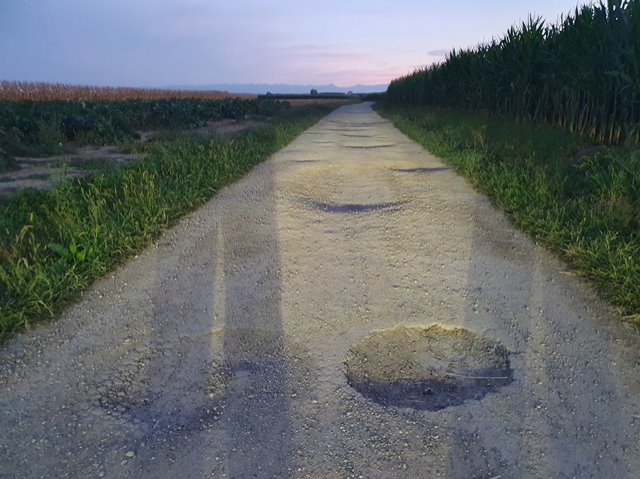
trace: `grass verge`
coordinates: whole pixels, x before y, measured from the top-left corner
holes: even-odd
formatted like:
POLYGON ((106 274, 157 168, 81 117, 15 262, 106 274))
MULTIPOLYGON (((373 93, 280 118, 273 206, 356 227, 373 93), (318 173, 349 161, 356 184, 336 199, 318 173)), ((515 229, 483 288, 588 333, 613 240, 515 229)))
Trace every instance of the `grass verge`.
POLYGON ((218 138, 176 135, 139 147, 147 156, 146 160, 86 179, 68 180, 49 191, 24 190, 0 206, 0 342, 37 321, 52 317, 92 282, 124 259, 139 251, 182 215, 205 202, 223 186, 237 179, 267 157, 283 147, 333 108, 315 105, 280 113, 278 118, 255 130, 228 137, 218 138))
POLYGON ((499 120, 479 113, 444 111, 413 107, 377 104, 376 109, 404 133, 453 166, 481 191, 491 197, 496 206, 508 213, 518 227, 534 236, 536 240, 557 253, 578 273, 592 280, 599 291, 614 304, 626 319, 640 322, 640 148, 593 146, 581 137, 553 128, 499 120))

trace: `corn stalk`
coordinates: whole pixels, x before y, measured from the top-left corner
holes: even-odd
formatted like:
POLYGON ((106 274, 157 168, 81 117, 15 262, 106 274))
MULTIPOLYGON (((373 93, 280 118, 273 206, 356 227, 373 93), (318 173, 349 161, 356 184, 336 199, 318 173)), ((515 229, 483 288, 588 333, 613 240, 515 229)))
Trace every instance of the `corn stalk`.
POLYGON ((532 18, 518 26, 510 28, 502 38, 465 50, 453 50, 445 61, 393 81, 388 88, 387 98, 392 102, 489 111, 513 119, 555 124, 589 138, 595 142, 640 144, 640 0, 611 0, 607 3, 579 7, 555 24, 547 24, 540 18, 532 18))

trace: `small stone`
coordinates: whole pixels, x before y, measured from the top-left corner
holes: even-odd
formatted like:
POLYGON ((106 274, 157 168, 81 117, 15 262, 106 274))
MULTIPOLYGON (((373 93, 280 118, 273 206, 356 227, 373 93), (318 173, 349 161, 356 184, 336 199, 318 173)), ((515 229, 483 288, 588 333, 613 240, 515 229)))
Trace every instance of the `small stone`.
POLYGON ((135 457, 135 455, 134 451, 127 451, 125 455, 126 457, 130 459, 135 457))

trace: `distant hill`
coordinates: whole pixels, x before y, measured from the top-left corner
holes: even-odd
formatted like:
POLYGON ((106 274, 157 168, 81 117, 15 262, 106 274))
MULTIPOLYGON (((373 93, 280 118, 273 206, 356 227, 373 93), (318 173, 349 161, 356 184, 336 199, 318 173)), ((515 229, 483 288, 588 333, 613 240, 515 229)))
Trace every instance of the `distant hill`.
POLYGON ((183 90, 214 90, 234 93, 265 94, 269 92, 273 94, 308 94, 313 88, 320 93, 364 93, 385 92, 389 84, 371 85, 363 85, 359 84, 348 87, 339 87, 333 84, 325 85, 301 85, 279 84, 211 84, 207 85, 171 85, 163 88, 183 90))

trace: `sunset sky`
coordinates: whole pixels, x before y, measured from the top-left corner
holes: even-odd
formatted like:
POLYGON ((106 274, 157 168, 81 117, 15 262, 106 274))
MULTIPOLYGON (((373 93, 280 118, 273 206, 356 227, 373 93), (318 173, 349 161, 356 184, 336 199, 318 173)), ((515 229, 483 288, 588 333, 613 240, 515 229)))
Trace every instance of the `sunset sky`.
POLYGON ((381 84, 438 60, 452 48, 468 47, 501 35, 513 24, 523 20, 531 13, 552 21, 576 8, 576 0, 460 0, 447 2, 423 0, 328 0, 320 1, 292 0, 237 0, 233 1, 211 0, 0 0, 0 79, 119 86, 199 85, 217 83, 248 83, 335 84, 343 87, 355 84, 381 84))

